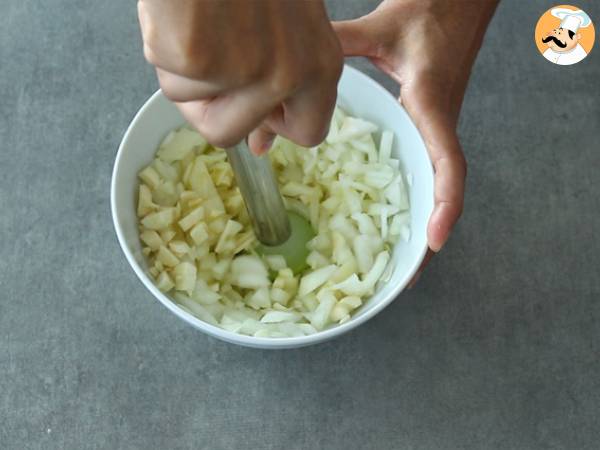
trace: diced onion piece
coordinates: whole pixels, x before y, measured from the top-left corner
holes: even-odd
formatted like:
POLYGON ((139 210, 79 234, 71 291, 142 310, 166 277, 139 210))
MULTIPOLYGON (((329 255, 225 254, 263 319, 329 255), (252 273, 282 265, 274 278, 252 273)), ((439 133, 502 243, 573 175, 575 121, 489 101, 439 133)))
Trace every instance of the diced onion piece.
POLYGON ((337 269, 331 277, 331 281, 334 283, 338 283, 344 280, 353 274, 357 272, 358 269, 356 260, 354 257, 350 257, 337 269))
POLYGON ((235 332, 233 333, 238 333, 242 327, 242 323, 231 318, 228 315, 224 314, 219 324, 220 327, 228 331, 235 332))
POLYGON ((369 294, 384 271, 389 259, 389 254, 386 250, 377 255, 374 265, 361 281, 355 273, 345 280, 333 286, 332 289, 340 290, 347 295, 353 295, 360 296, 369 294))
POLYGON ((179 160, 184 159, 188 153, 197 148, 201 151, 206 147, 207 143, 205 139, 197 132, 184 128, 180 128, 179 130, 170 133, 162 143, 156 155, 162 160, 168 163, 179 160))
POLYGON ((160 246, 160 247, 157 253, 157 260, 161 262, 164 266, 169 267, 173 267, 177 266, 180 262, 178 258, 165 246, 160 246))
POLYGON ((381 276, 380 281, 383 282, 387 283, 391 278, 393 273, 394 265, 389 263, 381 276))
POLYGON ((293 322, 297 321, 301 318, 300 314, 294 312, 276 311, 268 311, 261 319, 261 323, 272 323, 289 322, 293 322))
POLYGON ((211 269, 214 277, 218 280, 222 280, 225 276, 230 267, 231 261, 230 259, 222 259, 213 265, 211 269))
POLYGON ((174 182, 170 181, 167 181, 160 183, 158 187, 153 191, 152 196, 153 201, 158 205, 163 206, 175 206, 178 200, 178 195, 176 187, 174 182))
POLYGON ((168 228, 159 232, 159 234, 162 240, 165 244, 167 244, 175 237, 176 233, 172 228, 168 228))
POLYGON ((242 326, 239 331, 244 334, 252 335, 258 337, 271 337, 269 331, 269 324, 264 324, 255 319, 247 319, 242 322, 242 326))
POLYGON ((330 316, 330 320, 333 322, 338 322, 344 318, 349 315, 349 308, 343 304, 339 303, 335 304, 331 311, 330 316))
POLYGON ((307 244, 308 249, 313 250, 322 251, 320 252, 325 252, 331 249, 331 241, 328 235, 324 234, 319 234, 310 240, 307 244))
POLYGON ((341 234, 337 232, 333 232, 332 235, 333 246, 332 255, 332 261, 336 264, 340 265, 354 257, 344 238, 341 234))
POLYGON ((215 326, 219 325, 214 316, 210 313, 208 309, 186 296, 177 293, 173 295, 177 302, 191 312, 195 316, 201 320, 215 326))
POLYGON ((373 163, 377 162, 378 157, 377 152, 374 141, 370 135, 366 135, 362 137, 351 142, 351 146, 357 150, 366 154, 369 163, 373 163))
POLYGON ((174 240, 169 243, 169 249, 173 252, 180 255, 184 255, 188 253, 189 253, 190 249, 189 245, 184 241, 178 240, 174 240))
POLYGON ((358 233, 352 222, 347 219, 344 215, 338 213, 333 216, 332 217, 329 222, 329 225, 332 230, 339 231, 347 240, 352 241, 358 234, 358 233))
POLYGON ((330 197, 324 201, 320 206, 331 212, 337 211, 339 208, 341 204, 341 199, 338 197, 330 197))
POLYGON ((307 310, 312 312, 316 309, 319 303, 315 295, 313 294, 309 294, 309 295, 302 297, 302 302, 307 310))
POLYGON ((394 172, 392 168, 387 165, 383 164, 371 164, 368 168, 364 175, 364 183, 368 185, 377 189, 382 189, 386 186, 391 183, 394 178, 394 172))
POLYGON ((233 259, 231 266, 232 284, 243 288, 254 289, 258 289, 262 287, 267 287, 270 285, 270 281, 268 277, 268 272, 262 261, 258 257, 250 255, 243 255, 233 259))
POLYGON ((141 180, 153 190, 157 188, 161 181, 161 179, 159 175, 156 171, 152 166, 148 166, 141 171, 140 171, 138 175, 141 180))
POLYGON ((161 230, 166 228, 170 226, 174 222, 175 218, 175 212, 174 208, 165 208, 161 210, 150 214, 149 214, 141 220, 141 224, 146 228, 152 230, 161 230))
POLYGON ((350 117, 346 117, 343 121, 338 134, 337 139, 333 142, 346 142, 376 132, 379 128, 374 124, 362 119, 350 117))
POLYGON ((403 225, 401 228, 400 233, 400 237, 406 242, 408 242, 410 239, 410 229, 407 225, 403 225))
POLYGON ((197 245, 191 250, 190 255, 193 259, 198 260, 200 260, 209 254, 210 250, 210 245, 206 242, 202 243, 204 244, 198 245, 197 245))
POLYGON ((397 214, 392 218, 389 229, 389 234, 393 236, 400 235, 403 226, 410 224, 410 214, 407 212, 402 212, 397 214))
POLYGON ((209 288, 205 281, 197 277, 195 284, 194 290, 192 294, 192 298, 201 304, 206 305, 211 305, 217 303, 221 299, 221 295, 209 288))
POLYGON ((300 323, 296 326, 306 335, 308 335, 316 333, 317 331, 311 324, 305 323, 300 323))
POLYGON ((148 214, 157 209, 157 205, 154 204, 152 200, 152 194, 150 188, 144 184, 140 184, 139 188, 138 203, 138 207, 137 211, 138 217, 142 217, 148 214))
POLYGON ((178 176, 177 169, 169 164, 159 159, 155 159, 153 162, 153 166, 157 173, 164 179, 172 182, 176 182, 178 180, 178 176))
POLYGON ((298 324, 289 322, 281 322, 277 324, 279 330, 288 337, 293 337, 304 336, 305 334, 302 328, 299 327, 298 324))
POLYGON ((337 269, 337 265, 331 264, 333 265, 326 266, 313 271, 306 274, 301 278, 300 283, 298 294, 301 298, 302 297, 312 292, 328 281, 331 276, 337 269))
POLYGON ((265 255, 264 259, 271 270, 278 271, 286 268, 287 267, 285 258, 281 255, 265 255))
POLYGON ((162 240, 157 232, 153 230, 144 230, 140 235, 140 239, 149 247, 154 251, 158 250, 161 245, 163 245, 162 240))
POLYGON ((361 306, 362 304, 362 300, 357 296, 346 296, 339 301, 339 303, 346 306, 350 310, 355 309, 361 306))
POLYGON ((208 238, 208 231, 207 227, 205 223, 202 222, 195 225, 190 231, 190 236, 196 245, 199 245, 205 242, 208 238))
POLYGON ((156 282, 157 288, 163 292, 167 292, 171 290, 174 286, 174 284, 167 272, 163 271, 158 276, 156 282))
POLYGON ((393 215, 399 212, 399 208, 396 206, 387 204, 377 203, 372 203, 368 209, 368 214, 372 216, 381 216, 382 212, 385 211, 385 213, 388 217, 393 215))
POLYGON ((353 245, 354 255, 356 259, 358 267, 358 271, 362 274, 368 273, 373 264, 373 255, 371 251, 370 239, 368 235, 359 235, 354 238, 353 245))
POLYGON ((328 323, 331 312, 337 301, 335 295, 330 291, 325 291, 321 293, 318 298, 319 302, 318 306, 310 316, 310 321, 313 326, 318 330, 322 330, 328 323))
POLYGON ((408 197, 401 174, 398 174, 396 177, 384 191, 384 195, 388 202, 392 205, 398 208, 398 210, 405 210, 409 208, 409 202, 408 197))
POLYGON ((280 190, 282 195, 290 196, 291 197, 295 197, 303 195, 310 197, 313 193, 313 188, 307 186, 303 184, 296 182, 289 182, 282 186, 280 190))
MULTIPOLYGON (((227 221, 224 229, 220 236, 217 244, 214 251, 218 254, 225 252, 227 248, 226 245, 230 239, 233 239, 237 233, 238 233, 244 228, 241 224, 231 219, 227 221)), ((233 244, 230 249, 233 250, 234 246, 233 244)))
POLYGON ((287 197, 283 197, 284 203, 287 211, 294 213, 307 220, 311 219, 310 218, 310 211, 308 207, 300 200, 295 198, 287 197))
POLYGON ((268 287, 263 287, 256 290, 249 298, 247 302, 249 306, 255 309, 267 308, 271 308, 271 301, 268 287))
POLYGON ((256 241, 256 238, 254 234, 253 230, 249 230, 246 232, 238 234, 236 238, 235 243, 233 250, 233 254, 237 254, 244 250, 251 248, 256 241))
POLYGON ((400 162, 398 159, 390 158, 387 163, 387 164, 395 170, 399 170, 400 168, 400 162))
POLYGON ((210 271, 214 266, 216 263, 216 255, 212 253, 210 253, 199 261, 198 265, 198 269, 204 271, 210 271))
POLYGON ((204 217, 204 209, 201 205, 190 212, 183 218, 178 222, 179 225, 183 231, 187 231, 195 225, 199 223, 204 217))
POLYGON ((291 296, 291 295, 284 290, 279 288, 273 287, 270 294, 272 300, 276 303, 283 305, 287 305, 288 302, 291 296))
POLYGON ((379 149, 379 163, 388 163, 389 159, 390 159, 393 142, 393 136, 394 138, 393 132, 389 130, 386 130, 382 132, 379 149))
POLYGON ((387 210, 383 209, 380 214, 380 219, 381 235, 382 239, 386 239, 388 235, 388 215, 387 210))
POLYGON ((221 213, 225 212, 225 207, 213 183, 209 172, 204 162, 200 157, 196 157, 189 179, 190 187, 202 197, 205 201, 205 206, 207 210, 216 213, 221 213))
POLYGON ((359 231, 362 235, 367 234, 372 235, 376 235, 380 234, 370 216, 364 213, 355 213, 351 216, 353 220, 355 220, 358 226, 359 231))
POLYGON ((317 251, 313 250, 308 254, 306 261, 309 266, 313 269, 321 268, 330 264, 330 261, 324 255, 317 251))
POLYGON ((191 296, 195 288, 197 270, 194 265, 188 262, 182 262, 173 269, 173 273, 175 280, 175 289, 179 291, 185 291, 191 296))

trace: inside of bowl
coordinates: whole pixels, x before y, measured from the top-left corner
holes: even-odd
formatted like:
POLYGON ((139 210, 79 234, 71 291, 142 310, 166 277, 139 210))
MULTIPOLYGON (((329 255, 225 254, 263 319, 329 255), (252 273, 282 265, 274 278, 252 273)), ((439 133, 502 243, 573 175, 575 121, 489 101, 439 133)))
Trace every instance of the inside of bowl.
MULTIPOLYGON (((338 103, 342 108, 352 115, 366 119, 394 133, 393 157, 400 159, 403 173, 410 174, 413 181, 409 189, 411 208, 411 236, 408 242, 400 241, 394 248, 390 264, 394 267, 390 280, 380 284, 376 293, 352 318, 358 318, 384 303, 390 302, 402 286, 406 285, 417 268, 426 248, 426 225, 433 206, 433 175, 423 142, 405 111, 387 91, 365 75, 347 66, 340 81, 338 103)), ((152 282, 147 273, 147 266, 139 240, 136 212, 138 182, 137 173, 153 160, 158 145, 169 131, 183 125, 185 121, 175 106, 158 91, 144 106, 137 115, 122 145, 129 150, 125 152, 120 152, 113 179, 113 191, 119 194, 113 198, 114 213, 122 231, 122 237, 135 261, 132 265, 138 274, 147 284, 152 282)), ((153 289, 155 295, 163 296, 159 291, 153 289)))

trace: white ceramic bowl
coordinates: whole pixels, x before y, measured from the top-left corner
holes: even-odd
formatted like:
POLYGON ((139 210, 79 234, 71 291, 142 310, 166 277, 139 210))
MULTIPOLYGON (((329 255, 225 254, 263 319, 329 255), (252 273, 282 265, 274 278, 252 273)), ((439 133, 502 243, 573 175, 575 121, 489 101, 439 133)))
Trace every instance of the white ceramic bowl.
POLYGON ((147 272, 147 266, 141 251, 136 213, 137 172, 153 160, 157 146, 169 131, 183 124, 184 120, 175 106, 158 91, 140 109, 127 130, 119 147, 113 171, 111 187, 111 207, 114 224, 120 245, 131 267, 147 289, 168 309, 182 319, 205 333, 228 342, 251 347, 275 349, 300 347, 328 340, 347 332, 365 322, 390 304, 405 287, 418 268, 427 250, 426 231, 427 222, 433 207, 433 170, 422 139, 406 112, 392 95, 375 81, 352 67, 345 66, 339 85, 338 103, 352 115, 366 119, 395 132, 393 156, 400 159, 404 172, 412 174, 414 184, 410 188, 411 220, 411 237, 409 242, 400 242, 394 247, 391 262, 395 266, 390 281, 381 287, 349 321, 309 336, 284 338, 263 338, 241 335, 215 327, 189 314, 156 287, 147 272))

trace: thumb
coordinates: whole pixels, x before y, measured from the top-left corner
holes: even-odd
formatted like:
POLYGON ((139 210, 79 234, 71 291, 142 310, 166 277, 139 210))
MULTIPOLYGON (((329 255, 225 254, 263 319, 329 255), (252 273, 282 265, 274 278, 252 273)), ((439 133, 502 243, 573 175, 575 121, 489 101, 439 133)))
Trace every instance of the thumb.
POLYGON ((345 21, 338 21, 332 22, 333 28, 340 42, 344 56, 374 56, 377 44, 377 40, 374 34, 374 29, 371 25, 372 19, 370 14, 357 19, 345 21))
POLYGON ((264 122, 249 134, 248 139, 248 145, 250 149, 253 154, 259 156, 267 152, 271 147, 273 143, 276 136, 275 132, 264 122))
POLYGON ((435 83, 428 83, 420 82, 413 86, 403 86, 401 93, 402 102, 421 134, 425 143, 435 171, 434 189, 435 205, 428 224, 428 240, 430 248, 435 252, 439 251, 447 240, 453 227, 459 219, 463 209, 466 169, 466 163, 456 131, 456 120, 452 112, 453 108, 450 101, 444 101, 446 87, 435 83))

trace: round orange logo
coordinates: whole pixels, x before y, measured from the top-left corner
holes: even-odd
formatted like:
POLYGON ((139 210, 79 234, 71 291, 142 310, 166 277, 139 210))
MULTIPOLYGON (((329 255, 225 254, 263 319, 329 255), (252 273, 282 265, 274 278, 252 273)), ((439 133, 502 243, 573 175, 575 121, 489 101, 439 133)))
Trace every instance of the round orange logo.
POLYGON ((570 65, 575 64, 586 58, 593 48, 595 37, 595 31, 593 23, 589 15, 579 8, 571 5, 559 5, 548 10, 540 17, 535 30, 535 43, 541 54, 550 62, 560 65, 570 65))

